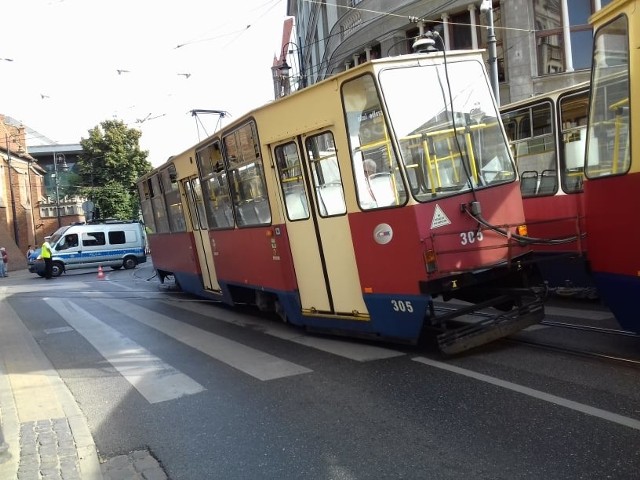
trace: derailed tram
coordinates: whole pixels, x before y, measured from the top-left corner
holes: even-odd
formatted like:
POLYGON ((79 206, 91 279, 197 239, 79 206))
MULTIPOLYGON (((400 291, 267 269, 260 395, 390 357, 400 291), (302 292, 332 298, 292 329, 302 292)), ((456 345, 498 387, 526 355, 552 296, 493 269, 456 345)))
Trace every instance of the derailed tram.
POLYGON ((137 181, 154 264, 161 280, 171 275, 184 291, 231 305, 242 303, 277 312, 284 321, 313 331, 407 343, 416 343, 425 331, 434 332, 443 353, 456 353, 512 333, 543 319, 543 302, 529 286, 538 282, 535 266, 526 261, 530 250, 520 240, 526 235, 519 181, 479 51, 416 54, 373 60, 252 111, 137 181), (462 300, 443 314, 433 301, 462 300), (483 309, 483 316, 470 315, 483 309))

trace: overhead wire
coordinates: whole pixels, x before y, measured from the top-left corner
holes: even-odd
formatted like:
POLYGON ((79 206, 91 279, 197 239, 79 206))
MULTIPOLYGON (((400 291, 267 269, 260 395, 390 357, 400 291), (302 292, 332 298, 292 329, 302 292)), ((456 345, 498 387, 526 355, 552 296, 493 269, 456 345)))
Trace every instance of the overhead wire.
MULTIPOLYGON (((177 49, 198 43, 221 40, 233 35, 228 42, 224 43, 223 48, 235 42, 249 30, 256 25, 274 8, 283 0, 270 0, 257 7, 252 11, 260 12, 256 19, 243 28, 219 35, 215 35, 211 37, 196 36, 173 48, 177 49)), ((303 3, 314 4, 323 4, 330 5, 338 9, 357 11, 377 15, 357 25, 352 28, 362 28, 383 17, 407 18, 408 21, 414 16, 365 8, 358 6, 343 5, 336 3, 328 3, 324 0, 302 0, 303 3)), ((325 62, 328 68, 325 76, 333 75, 328 71, 336 66, 339 60, 328 62, 324 60, 318 63, 305 65, 305 74, 309 76, 318 74, 325 62)), ((325 43, 334 36, 343 35, 343 32, 336 32, 300 48, 303 52, 307 49, 315 48, 315 43, 325 43)), ((495 26, 495 30, 507 31, 508 30, 525 32, 529 34, 538 32, 538 30, 503 26, 495 26)), ((419 18, 427 24, 442 24, 442 20, 430 20, 426 17, 438 13, 432 9, 419 18)), ((466 26, 471 26, 467 23, 449 21, 447 25, 466 26)), ((452 0, 443 5, 438 5, 438 12, 452 4, 452 0)), ((408 37, 407 42, 412 40, 408 37)), ((368 42, 361 45, 366 46, 368 42)), ((30 138, 41 138, 40 136, 30 138)))

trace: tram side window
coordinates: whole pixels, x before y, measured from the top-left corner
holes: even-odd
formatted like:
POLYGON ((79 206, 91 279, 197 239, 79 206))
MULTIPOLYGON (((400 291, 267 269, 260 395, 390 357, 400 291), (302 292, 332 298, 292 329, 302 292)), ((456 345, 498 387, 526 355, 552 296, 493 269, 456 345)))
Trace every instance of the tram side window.
POLYGON ((201 150, 197 152, 196 156, 200 172, 207 172, 206 176, 201 174, 204 203, 209 228, 214 229, 218 229, 233 228, 234 224, 233 213, 226 172, 220 147, 220 143, 217 141, 201 150))
POLYGON ((554 119, 552 105, 550 101, 543 102, 511 111, 502 112, 501 116, 507 133, 512 151, 521 180, 520 184, 522 196, 526 197, 552 195, 557 192, 557 179, 556 170, 557 155, 553 124, 554 119))
POLYGON ((170 192, 165 195, 165 202, 168 207, 169 216, 168 216, 170 227, 172 232, 182 232, 186 231, 186 225, 181 201, 180 192, 170 192))
POLYGON ((156 233, 170 233, 167 210, 164 201, 164 196, 163 196, 158 175, 154 175, 150 180, 152 198, 151 199, 154 216, 154 221, 156 229, 156 233))
POLYGON ((171 164, 160 172, 160 180, 162 184, 163 193, 167 193, 173 191, 178 191, 177 176, 175 165, 171 164))
POLYGON ((586 167, 586 177, 593 178, 626 174, 631 166, 631 144, 633 140, 629 134, 630 120, 629 101, 630 97, 629 84, 629 45, 628 18, 623 16, 616 19, 598 30, 593 44, 596 48, 592 78, 592 95, 589 113, 586 167))
POLYGON ((291 142, 275 148, 274 153, 277 168, 285 204, 286 214, 291 221, 309 218, 309 212, 307 198, 302 175, 301 160, 295 143, 291 142))
POLYGON ((168 220, 171 232, 182 232, 186 231, 186 226, 177 179, 177 175, 175 165, 171 164, 169 167, 161 172, 161 178, 163 186, 165 206, 168 208, 168 220))
POLYGON ((144 179, 138 184, 141 203, 142 214, 145 224, 146 232, 150 234, 156 233, 155 218, 153 213, 153 209, 150 197, 150 183, 149 179, 144 179))
POLYGON ((268 199, 263 166, 255 123, 252 120, 223 138, 225 156, 228 163, 230 187, 238 226, 253 226, 271 224, 271 212, 268 199))
POLYGON ((317 204, 321 217, 327 217, 345 214, 346 210, 342 180, 337 158, 335 145, 333 136, 331 132, 325 132, 306 139, 305 144, 317 204))
POLYGON ((138 184, 138 192, 141 200, 149 199, 151 195, 150 196, 150 191, 149 180, 145 179, 138 184))
POLYGON ((562 187, 568 194, 583 191, 584 159, 586 148, 587 122, 589 90, 574 94, 566 95, 560 98, 558 105, 560 115, 562 166, 562 187))
MULTIPOLYGON (((407 194, 403 184, 398 163, 387 128, 380 101, 371 76, 362 76, 343 85, 342 93, 346 112, 350 148, 358 199, 361 208, 365 210, 400 205, 406 202, 407 194)), ((411 180, 416 173, 415 169, 407 168, 411 180)))

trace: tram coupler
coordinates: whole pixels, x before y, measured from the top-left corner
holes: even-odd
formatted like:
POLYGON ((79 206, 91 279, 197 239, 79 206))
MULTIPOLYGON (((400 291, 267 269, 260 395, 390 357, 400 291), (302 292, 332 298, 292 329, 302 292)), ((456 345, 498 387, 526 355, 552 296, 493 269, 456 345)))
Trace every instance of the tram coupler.
POLYGON ((543 300, 539 295, 535 295, 531 290, 526 290, 530 295, 525 298, 521 293, 515 292, 498 296, 486 301, 459 308, 452 312, 431 319, 431 323, 440 326, 444 331, 436 336, 439 348, 444 354, 453 355, 507 336, 517 332, 529 326, 539 323, 544 318, 544 309, 543 300), (510 310, 492 314, 484 312, 480 314, 480 310, 492 307, 500 308, 512 301, 516 305, 510 310), (479 320, 469 323, 459 320, 464 315, 478 315, 479 320))

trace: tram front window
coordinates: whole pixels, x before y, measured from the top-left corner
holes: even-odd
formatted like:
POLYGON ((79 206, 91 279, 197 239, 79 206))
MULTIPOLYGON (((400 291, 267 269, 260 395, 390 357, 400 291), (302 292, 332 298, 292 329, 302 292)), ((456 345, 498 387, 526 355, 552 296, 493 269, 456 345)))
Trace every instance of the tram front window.
POLYGON ((482 65, 476 61, 461 61, 440 65, 419 66, 383 70, 380 74, 380 83, 388 110, 391 124, 400 144, 401 154, 412 192, 417 200, 426 201, 441 196, 501 183, 515 181, 516 175, 505 138, 482 65), (421 86, 417 90, 406 86, 421 86))

